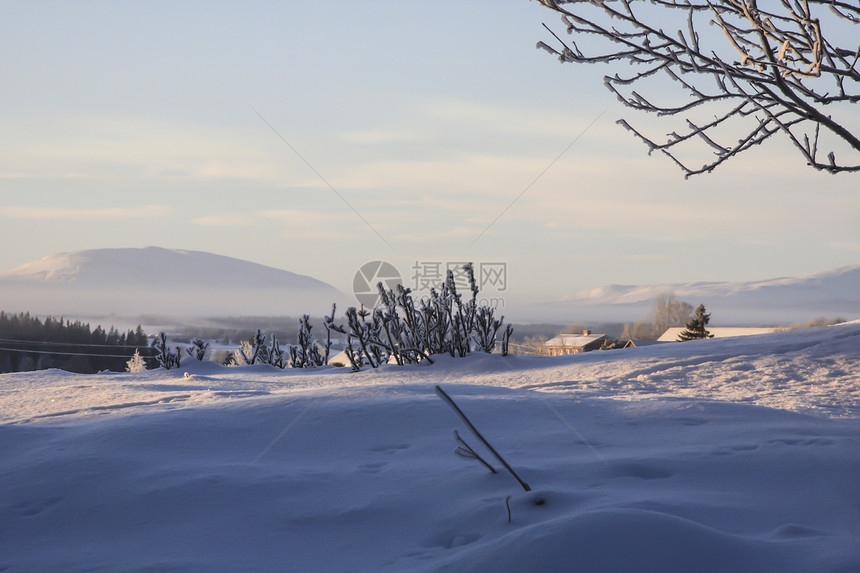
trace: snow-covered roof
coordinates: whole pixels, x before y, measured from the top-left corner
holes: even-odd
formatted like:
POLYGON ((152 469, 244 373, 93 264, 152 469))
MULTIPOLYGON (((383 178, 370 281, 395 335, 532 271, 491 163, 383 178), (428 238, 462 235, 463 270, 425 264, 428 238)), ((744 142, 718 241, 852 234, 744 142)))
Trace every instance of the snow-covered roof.
MULTIPOLYGON (((707 327, 707 330, 711 333, 713 338, 722 338, 766 334, 770 334, 781 329, 773 327, 764 328, 760 327, 707 327)), ((678 336, 686 327, 670 327, 658 339, 659 342, 671 342, 678 341, 678 336)))
POLYGON ((341 364, 344 366, 349 366, 350 364, 348 357, 345 350, 333 355, 329 357, 328 364, 332 365, 336 362, 341 364))
MULTIPOLYGON (((351 364, 345 350, 343 350, 329 358, 328 364, 333 366, 336 362, 344 366, 351 366, 351 364)), ((396 360, 392 355, 387 363, 392 364, 396 364, 396 360)))
POLYGON ((633 339, 632 342, 634 347, 640 347, 651 346, 656 345, 662 342, 657 340, 641 339, 633 339))
POLYGON ((575 347, 573 348, 583 347, 589 344, 602 339, 607 335, 603 334, 591 334, 587 335, 577 334, 562 334, 549 340, 545 344, 545 346, 550 347, 575 347))

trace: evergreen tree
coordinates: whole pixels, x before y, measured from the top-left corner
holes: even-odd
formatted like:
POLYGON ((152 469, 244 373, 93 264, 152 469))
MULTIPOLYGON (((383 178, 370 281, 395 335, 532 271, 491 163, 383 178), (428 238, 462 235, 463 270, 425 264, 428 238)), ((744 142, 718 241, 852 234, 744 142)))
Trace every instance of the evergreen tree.
POLYGON ((143 372, 147 370, 145 362, 143 358, 140 354, 139 350, 136 350, 133 356, 126 364, 126 371, 132 373, 138 373, 143 372))
MULTIPOLYGON (((11 314, 0 312, 0 338, 7 339, 0 351, 0 372, 11 372, 30 369, 58 368, 74 372, 91 373, 103 370, 121 371, 125 367, 129 350, 121 333, 112 326, 108 332, 101 325, 93 331, 87 323, 48 316, 43 320, 26 312, 11 314)), ((149 348, 141 349, 142 356, 152 355, 149 348)), ((141 330, 144 345, 147 339, 141 330)))
POLYGON ((706 328, 711 316, 710 313, 706 313, 704 305, 700 304, 697 308, 693 317, 686 325, 685 329, 678 335, 678 341, 687 341, 699 339, 704 339, 714 337, 706 328))
POLYGON ((134 332, 134 341, 131 345, 138 346, 148 346, 148 341, 147 336, 139 323, 134 332))

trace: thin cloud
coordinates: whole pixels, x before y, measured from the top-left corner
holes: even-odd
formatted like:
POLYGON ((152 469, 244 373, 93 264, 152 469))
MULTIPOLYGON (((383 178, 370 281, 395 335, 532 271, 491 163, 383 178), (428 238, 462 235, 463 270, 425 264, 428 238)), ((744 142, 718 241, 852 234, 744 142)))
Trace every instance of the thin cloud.
POLYGON ((165 217, 172 214, 173 210, 170 206, 160 205, 146 205, 146 206, 123 208, 72 208, 50 207, 28 207, 24 206, 0 207, 0 217, 11 219, 46 220, 66 220, 73 221, 129 219, 148 219, 165 217))
MULTIPOLYGON (((578 126, 584 125, 600 112, 600 107, 590 111, 579 110, 561 113, 557 110, 544 110, 540 106, 512 105, 503 105, 480 101, 446 98, 441 98, 428 101, 420 105, 420 110, 436 122, 442 121, 461 126, 468 125, 472 130, 477 128, 489 133, 541 138, 550 137, 569 139, 576 135, 578 126)), ((596 129, 590 135, 592 140, 602 139, 611 142, 622 140, 625 136, 623 130, 615 128, 610 120, 602 129, 596 129)), ((616 107, 613 101, 608 101, 611 106, 616 107)))
POLYGON ((846 251, 856 252, 860 252, 860 242, 830 242, 826 244, 829 248, 846 251))
POLYGON ((360 225, 350 213, 339 213, 308 211, 304 210, 276 209, 277 210, 257 211, 240 214, 212 215, 203 216, 192 219, 190 223, 206 227, 266 227, 280 230, 280 234, 286 238, 295 239, 318 239, 341 240, 355 237, 355 225, 360 225))
POLYGON ((419 133, 414 130, 396 129, 369 129, 342 133, 339 137, 343 141, 351 143, 366 144, 401 143, 411 143, 425 141, 429 139, 428 134, 423 134, 419 133))
POLYGON ((249 227, 258 225, 260 221, 259 217, 246 215, 238 215, 228 214, 226 215, 214 215, 199 217, 191 219, 191 223, 198 225, 210 227, 249 227))
POLYGON ((290 173, 283 166, 283 159, 270 149, 254 147, 247 142, 254 140, 252 132, 235 128, 169 123, 155 119, 121 116, 96 116, 78 117, 60 116, 44 118, 28 118, 30 131, 36 134, 50 132, 59 134, 46 141, 28 133, 24 125, 14 126, 19 134, 11 148, 6 161, 0 168, 0 179, 54 178, 59 179, 109 179, 151 177, 166 179, 205 180, 221 179, 278 180, 290 173))
POLYGON ((274 209, 255 213, 259 218, 304 228, 311 228, 326 225, 341 225, 353 222, 353 216, 348 213, 333 213, 329 211, 314 211, 291 209, 274 209))
POLYGON ((190 221, 195 224, 205 226, 253 226, 277 224, 287 224, 302 228, 311 228, 323 225, 341 225, 351 222, 349 214, 290 209, 275 209, 263 211, 255 211, 239 214, 209 215, 198 217, 190 221))

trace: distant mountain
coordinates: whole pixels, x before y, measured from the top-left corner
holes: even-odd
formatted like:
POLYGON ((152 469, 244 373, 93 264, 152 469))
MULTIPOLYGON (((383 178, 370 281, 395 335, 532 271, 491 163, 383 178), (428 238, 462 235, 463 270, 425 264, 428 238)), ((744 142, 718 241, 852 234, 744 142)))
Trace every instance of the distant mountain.
POLYGON ((334 287, 312 277, 243 260, 205 252, 148 247, 141 249, 100 249, 50 255, 0 275, 0 293, 3 309, 12 311, 27 310, 32 312, 73 315, 91 314, 117 314, 121 315, 160 314, 211 316, 220 315, 293 315, 306 313, 320 315, 330 311, 331 302, 343 303, 347 298, 334 287))
POLYGON ((609 285, 568 295, 546 306, 558 310, 566 310, 575 315, 578 308, 587 316, 597 315, 607 318, 625 316, 630 320, 647 312, 651 304, 659 294, 671 292, 678 298, 694 305, 704 303, 712 313, 714 321, 724 324, 781 323, 804 320, 822 315, 833 316, 840 315, 849 319, 860 318, 860 265, 843 267, 798 278, 785 278, 748 282, 698 282, 641 286, 627 285, 609 285))

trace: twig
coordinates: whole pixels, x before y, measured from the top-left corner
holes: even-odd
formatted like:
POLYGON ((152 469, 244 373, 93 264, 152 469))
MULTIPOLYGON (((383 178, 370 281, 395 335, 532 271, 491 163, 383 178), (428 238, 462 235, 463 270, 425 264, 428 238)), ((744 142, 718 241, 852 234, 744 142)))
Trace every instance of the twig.
POLYGON ((472 459, 476 460, 486 467, 492 473, 497 473, 497 471, 485 460, 467 443, 462 438, 455 428, 453 432, 454 439, 458 446, 454 451, 455 454, 466 459, 472 459))
POLYGON ((508 471, 526 492, 532 491, 530 486, 520 478, 517 474, 511 467, 474 426, 468 418, 447 393, 437 384, 435 387, 437 393, 460 417, 473 433, 508 471))

